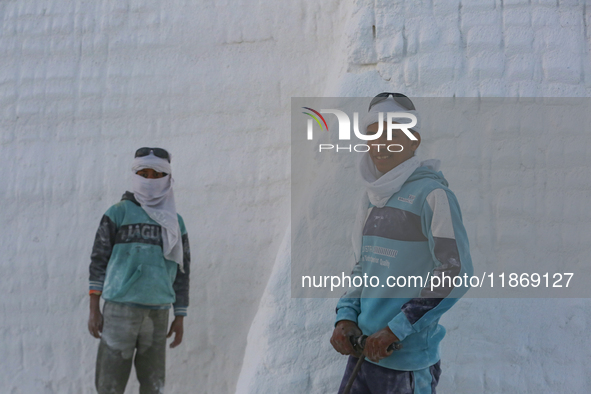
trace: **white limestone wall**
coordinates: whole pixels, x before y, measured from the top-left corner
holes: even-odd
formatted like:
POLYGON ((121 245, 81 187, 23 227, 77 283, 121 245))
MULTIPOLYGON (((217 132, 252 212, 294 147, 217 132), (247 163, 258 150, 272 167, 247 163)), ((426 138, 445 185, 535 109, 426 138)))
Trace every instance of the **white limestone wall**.
MULTIPOLYGON (((591 89, 589 46, 591 42, 589 7, 585 1, 502 0, 360 1, 351 4, 340 56, 332 67, 336 74, 323 93, 327 96, 371 96, 380 91, 400 91, 412 96, 500 96, 587 97, 591 89)), ((556 131, 519 131, 519 136, 498 136, 477 130, 471 136, 453 137, 438 135, 436 129, 423 132, 422 156, 442 159, 442 169, 462 206, 475 266, 485 261, 513 257, 507 253, 520 253, 517 238, 533 239, 531 234, 521 234, 515 223, 525 223, 546 241, 536 241, 536 256, 545 255, 567 265, 574 259, 588 259, 589 247, 584 237, 589 231, 591 181, 588 176, 591 136, 582 129, 562 140, 556 131), (557 143, 551 150, 547 142, 557 143)), ((584 299, 463 299, 441 319, 449 331, 442 345, 442 374, 438 393, 506 393, 529 392, 552 393, 589 392, 591 385, 586 369, 591 353, 589 336, 591 301, 584 299)), ((333 351, 329 343, 337 300, 290 299, 289 247, 281 248, 251 329, 236 393, 336 393, 346 359, 333 351)), ((311 154, 318 180, 309 190, 311 197, 294 213, 292 230, 311 248, 318 247, 312 234, 306 238, 304 229, 323 223, 323 228, 331 228, 335 245, 349 239, 349 229, 323 209, 335 203, 355 210, 354 196, 360 188, 354 184, 338 185, 334 179, 350 179, 356 175, 354 166, 335 168, 334 163, 311 154)), ((349 270, 349 260, 335 254, 335 262, 343 258, 343 270, 349 270)))
MULTIPOLYGON (((0 183, 1 266, 0 295, 0 391, 4 393, 94 393, 94 364, 98 342, 87 332, 89 255, 100 217, 129 187, 129 168, 135 148, 159 145, 172 151, 177 206, 187 225, 192 249, 191 303, 182 346, 168 352, 167 393, 233 393, 246 347, 246 337, 289 221, 289 97, 323 93, 342 32, 343 7, 337 2, 99 0, 8 0, 0 2, 0 183)), ((138 392, 133 375, 127 393, 138 392)))

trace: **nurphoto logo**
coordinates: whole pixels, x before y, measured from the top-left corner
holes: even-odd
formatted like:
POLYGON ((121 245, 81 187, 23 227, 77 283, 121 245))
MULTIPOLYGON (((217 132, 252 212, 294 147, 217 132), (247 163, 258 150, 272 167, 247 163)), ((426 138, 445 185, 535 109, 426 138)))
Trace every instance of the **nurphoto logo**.
MULTIPOLYGON (((335 109, 323 109, 317 111, 309 107, 301 107, 311 112, 301 112, 312 118, 307 120, 307 140, 313 140, 314 121, 318 124, 319 128, 328 132, 328 125, 322 114, 332 114, 337 117, 338 125, 338 133, 340 141, 351 141, 351 122, 349 116, 343 111, 335 109)), ((402 131, 411 140, 416 141, 417 139, 409 129, 417 125, 417 119, 414 114, 402 112, 388 112, 386 115, 386 134, 388 142, 392 140, 392 131, 397 129, 402 131), (410 119, 410 123, 398 123, 393 120, 402 118, 410 119)), ((350 145, 319 144, 319 152, 333 150, 337 152, 341 151, 356 152, 368 152, 371 145, 376 145, 379 153, 381 147, 390 152, 401 152, 403 149, 402 145, 396 144, 362 144, 350 145)), ((365 141, 372 141, 381 138, 384 131, 384 112, 378 113, 378 131, 374 134, 366 134, 365 130, 359 131, 359 112, 353 112, 353 132, 358 139, 365 141)))

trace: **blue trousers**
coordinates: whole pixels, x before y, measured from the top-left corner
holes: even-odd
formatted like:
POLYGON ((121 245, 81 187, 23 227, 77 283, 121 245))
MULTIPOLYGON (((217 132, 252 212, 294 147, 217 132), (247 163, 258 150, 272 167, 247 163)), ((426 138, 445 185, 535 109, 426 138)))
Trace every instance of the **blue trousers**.
MULTIPOLYGON (((350 394, 436 394, 435 388, 439 380, 441 370, 439 361, 435 364, 427 368, 416 371, 402 371, 385 368, 365 360, 363 363, 351 389, 350 394)), ((358 359, 350 355, 346 368, 338 393, 342 394, 349 379, 358 360, 358 359)))

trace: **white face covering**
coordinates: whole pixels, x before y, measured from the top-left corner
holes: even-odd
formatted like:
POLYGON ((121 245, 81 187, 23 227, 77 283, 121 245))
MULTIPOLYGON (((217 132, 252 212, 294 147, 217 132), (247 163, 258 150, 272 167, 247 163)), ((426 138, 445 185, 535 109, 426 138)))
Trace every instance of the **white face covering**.
POLYGON ((416 156, 410 158, 383 175, 377 170, 368 153, 364 153, 359 165, 359 170, 365 185, 370 202, 379 208, 383 208, 393 194, 399 191, 403 185, 416 169, 420 166, 421 162, 416 156))
MULTIPOLYGON (((369 153, 365 153, 363 156, 359 166, 360 172, 366 186, 369 199, 371 203, 379 208, 383 207, 394 193, 398 192, 402 186, 414 171, 421 165, 421 161, 415 156, 410 158, 385 174, 381 174, 376 168, 371 159, 369 153)), ((384 100, 372 106, 368 112, 364 117, 361 126, 365 133, 368 126, 379 121, 379 113, 383 113, 383 121, 387 120, 387 113, 392 112, 399 112, 410 113, 414 115, 418 118, 418 114, 416 110, 408 110, 403 107, 390 96, 384 100)), ((394 118, 393 122, 408 123, 410 119, 404 118, 394 118)), ((418 131, 418 124, 412 129, 418 131)))
POLYGON ((171 167, 167 160, 156 157, 151 152, 149 156, 139 157, 134 159, 132 167, 133 174, 132 185, 134 196, 141 206, 152 219, 162 226, 163 252, 164 257, 179 264, 181 271, 183 271, 183 256, 181 234, 177 215, 173 189, 172 187, 174 182, 171 175, 171 167), (158 172, 163 172, 169 174, 161 178, 155 179, 148 179, 136 174, 138 170, 150 168, 158 172))

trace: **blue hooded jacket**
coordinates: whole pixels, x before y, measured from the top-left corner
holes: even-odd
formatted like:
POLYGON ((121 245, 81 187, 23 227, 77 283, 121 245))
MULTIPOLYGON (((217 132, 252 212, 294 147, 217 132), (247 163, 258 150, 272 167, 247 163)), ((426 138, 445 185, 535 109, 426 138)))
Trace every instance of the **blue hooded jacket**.
POLYGON ((394 194, 382 209, 370 204, 364 228, 360 261, 354 267, 352 277, 375 276, 380 279, 378 285, 375 280, 371 286, 366 279, 367 287, 351 287, 338 303, 336 321, 346 320, 355 321, 365 335, 370 335, 388 326, 401 341, 402 348, 376 364, 392 369, 411 371, 429 367, 439 360, 439 344, 445 334, 445 330, 439 323, 439 319, 468 289, 466 283, 456 287, 451 280, 444 280, 440 286, 431 287, 431 277, 470 277, 473 273, 467 235, 463 225, 459 205, 441 172, 436 172, 426 167, 418 167, 398 192, 394 194))

